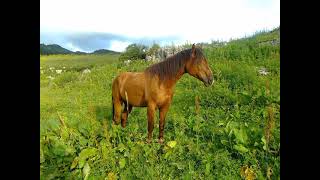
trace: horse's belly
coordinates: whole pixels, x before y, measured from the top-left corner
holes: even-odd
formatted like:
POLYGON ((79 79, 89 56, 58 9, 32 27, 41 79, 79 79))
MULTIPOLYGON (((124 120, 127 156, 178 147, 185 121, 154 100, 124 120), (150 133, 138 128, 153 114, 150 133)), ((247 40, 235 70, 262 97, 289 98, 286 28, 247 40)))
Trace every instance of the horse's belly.
POLYGON ((130 105, 138 107, 143 107, 147 106, 147 103, 145 99, 145 86, 144 77, 139 73, 130 73, 129 75, 125 80, 122 87, 121 94, 122 98, 124 101, 128 101, 130 105))
POLYGON ((146 107, 147 105, 147 103, 145 99, 144 93, 140 91, 139 92, 135 91, 129 89, 127 92, 127 97, 124 98, 127 100, 128 100, 129 104, 136 107, 146 107))

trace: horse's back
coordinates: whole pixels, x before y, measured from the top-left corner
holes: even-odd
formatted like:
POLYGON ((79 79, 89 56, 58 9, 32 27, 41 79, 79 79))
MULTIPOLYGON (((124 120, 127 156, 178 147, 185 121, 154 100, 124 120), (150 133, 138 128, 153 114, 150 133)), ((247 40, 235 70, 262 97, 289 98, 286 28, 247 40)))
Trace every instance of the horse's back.
POLYGON ((113 83, 113 91, 117 90, 122 100, 125 101, 128 99, 130 105, 134 106, 138 106, 142 107, 148 105, 146 104, 145 95, 145 76, 143 72, 126 72, 119 74, 115 79, 113 83))

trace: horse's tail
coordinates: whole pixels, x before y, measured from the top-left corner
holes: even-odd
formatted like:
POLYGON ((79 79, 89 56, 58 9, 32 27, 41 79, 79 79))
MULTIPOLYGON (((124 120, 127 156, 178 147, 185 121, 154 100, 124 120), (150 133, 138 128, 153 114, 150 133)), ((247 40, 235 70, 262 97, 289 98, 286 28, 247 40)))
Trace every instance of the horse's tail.
POLYGON ((114 103, 113 98, 114 100, 113 95, 112 93, 112 95, 112 119, 114 122, 114 103))

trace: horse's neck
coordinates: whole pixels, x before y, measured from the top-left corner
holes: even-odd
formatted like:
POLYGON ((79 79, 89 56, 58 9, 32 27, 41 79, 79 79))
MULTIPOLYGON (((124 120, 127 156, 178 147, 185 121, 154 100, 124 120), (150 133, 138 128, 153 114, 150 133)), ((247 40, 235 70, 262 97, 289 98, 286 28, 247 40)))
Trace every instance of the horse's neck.
POLYGON ((185 67, 184 66, 180 68, 176 75, 175 80, 175 84, 185 73, 185 67))
POLYGON ((178 81, 185 73, 185 65, 183 65, 177 72, 174 77, 170 78, 166 84, 169 86, 167 87, 174 88, 175 86, 175 85, 178 81))

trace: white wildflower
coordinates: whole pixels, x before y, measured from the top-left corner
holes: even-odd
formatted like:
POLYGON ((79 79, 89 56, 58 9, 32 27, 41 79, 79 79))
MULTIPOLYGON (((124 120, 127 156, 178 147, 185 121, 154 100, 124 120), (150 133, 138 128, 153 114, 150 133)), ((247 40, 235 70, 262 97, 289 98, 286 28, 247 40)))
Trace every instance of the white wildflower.
POLYGON ((82 72, 85 74, 92 72, 89 70, 91 69, 86 69, 82 72))
POLYGON ((128 65, 131 63, 131 60, 128 60, 124 62, 127 66, 128 65))
POLYGON ((55 77, 49 76, 46 78, 53 80, 54 78, 55 77))
POLYGON ((266 68, 260 68, 258 71, 260 75, 268 75, 269 73, 266 68))
POLYGON ((57 75, 58 74, 61 74, 62 70, 56 70, 57 75))

